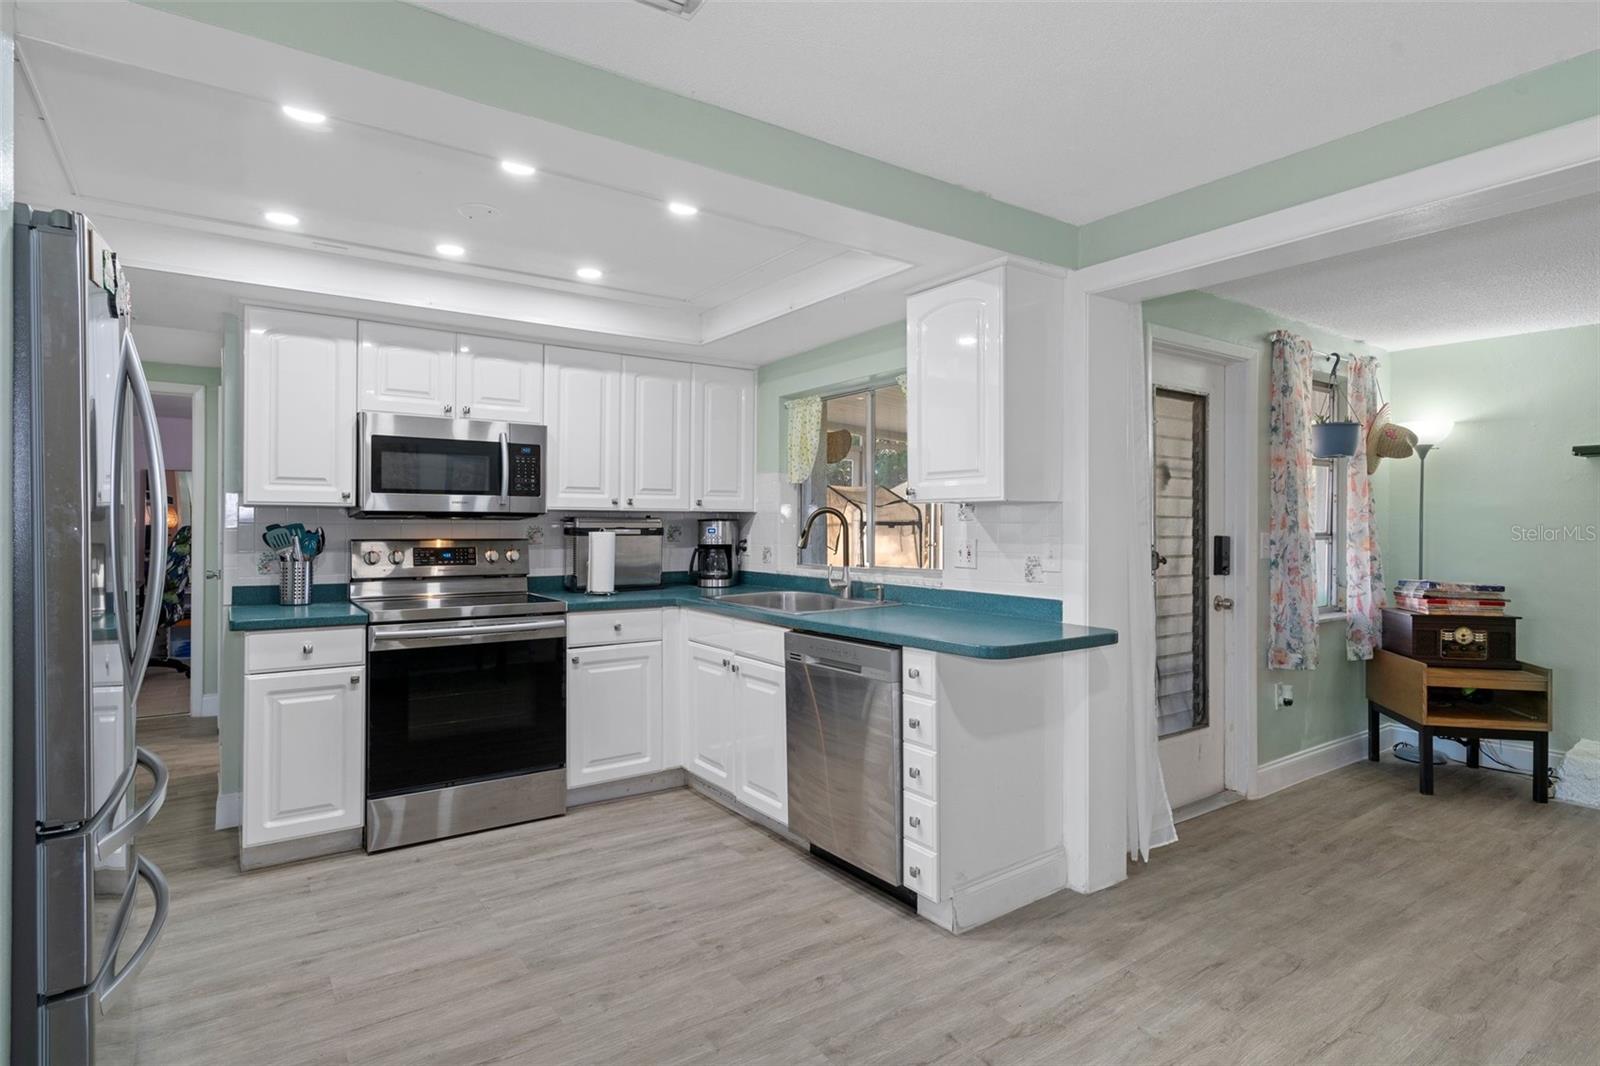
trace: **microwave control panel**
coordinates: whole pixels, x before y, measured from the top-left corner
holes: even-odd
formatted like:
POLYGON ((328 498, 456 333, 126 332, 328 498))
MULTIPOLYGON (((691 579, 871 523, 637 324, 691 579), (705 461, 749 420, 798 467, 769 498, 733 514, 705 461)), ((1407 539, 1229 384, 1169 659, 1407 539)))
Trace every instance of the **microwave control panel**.
POLYGON ((510 496, 532 496, 536 497, 541 495, 540 472, 540 446, 535 444, 513 444, 510 448, 510 496))

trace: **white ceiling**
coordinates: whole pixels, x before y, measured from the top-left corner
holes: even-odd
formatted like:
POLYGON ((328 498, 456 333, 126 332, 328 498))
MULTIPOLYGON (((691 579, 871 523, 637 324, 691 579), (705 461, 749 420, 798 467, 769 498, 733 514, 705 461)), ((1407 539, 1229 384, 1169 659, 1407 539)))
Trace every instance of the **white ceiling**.
POLYGON ((1281 314, 1390 351, 1600 323, 1600 195, 1591 195, 1463 226, 1374 249, 1238 281, 1209 290, 1217 295, 1281 314))
POLYGON ((1600 47, 1600 18, 1593 3, 1378 3, 780 2, 709 0, 687 21, 632 2, 477 2, 425 0, 422 6, 569 57, 1075 223, 1087 222, 1346 135, 1600 47))
POLYGON ((150 324, 186 329, 184 299, 155 291, 186 275, 229 282, 233 307, 247 288, 293 304, 329 296, 364 302, 389 317, 498 322, 498 331, 746 364, 766 362, 900 317, 907 288, 991 257, 989 250, 442 94, 131 4, 24 4, 19 8, 17 198, 89 212, 128 264, 145 269, 137 312, 150 324), (284 118, 282 103, 309 105, 330 114, 326 126, 312 130, 284 118), (504 156, 537 164, 537 176, 518 179, 499 170, 504 156), (301 222, 292 230, 273 228, 261 216, 268 209, 291 211, 301 222), (665 210, 669 198, 697 203, 701 214, 686 220, 665 210), (441 259, 433 247, 448 240, 468 249, 459 261, 441 259), (599 284, 573 277, 580 263, 606 270, 599 284))

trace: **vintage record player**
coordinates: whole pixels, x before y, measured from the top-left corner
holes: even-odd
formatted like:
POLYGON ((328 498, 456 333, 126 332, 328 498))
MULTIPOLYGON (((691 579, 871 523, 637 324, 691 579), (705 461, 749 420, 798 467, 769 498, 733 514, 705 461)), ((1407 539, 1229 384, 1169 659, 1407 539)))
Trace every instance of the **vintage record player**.
POLYGON ((1487 669, 1515 669, 1519 666, 1516 648, 1516 616, 1496 615, 1417 613, 1400 608, 1383 608, 1382 646, 1385 650, 1438 667, 1469 667, 1487 669))

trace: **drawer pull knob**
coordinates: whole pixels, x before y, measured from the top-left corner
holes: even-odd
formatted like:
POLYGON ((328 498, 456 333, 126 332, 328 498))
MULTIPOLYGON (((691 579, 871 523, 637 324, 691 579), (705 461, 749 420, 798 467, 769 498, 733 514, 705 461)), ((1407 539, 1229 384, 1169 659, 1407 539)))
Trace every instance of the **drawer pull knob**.
POLYGON ((920 671, 917 667, 912 667, 907 670, 908 677, 914 680, 920 678, 920 671))
POLYGON ((443 405, 443 409, 444 413, 448 414, 452 412, 453 408, 452 404, 447 403, 443 405))
POLYGON ((910 877, 920 880, 922 876, 922 872, 920 867, 914 865, 909 868, 910 877))
POLYGON ((917 767, 911 767, 908 771, 909 776, 913 779, 920 779, 920 769, 917 767))
POLYGON ((314 645, 309 642, 302 644, 302 653, 308 655, 313 654, 314 650, 314 645))
POLYGON ((571 659, 571 663, 574 665, 580 665, 580 658, 577 656, 573 656, 571 659))
POLYGON ((922 823, 920 817, 915 815, 909 816, 909 823, 912 828, 920 828, 922 823))
POLYGON ((722 667, 727 668, 731 666, 731 661, 728 659, 722 659, 722 667))
POLYGON ((919 718, 911 718, 908 722, 911 729, 920 731, 921 727, 921 723, 919 718))
POLYGON ((621 632, 623 628, 621 623, 615 623, 613 627, 615 632, 621 632))
POLYGON ((360 674, 356 675, 351 675, 349 682, 351 686, 359 686, 361 679, 360 674))

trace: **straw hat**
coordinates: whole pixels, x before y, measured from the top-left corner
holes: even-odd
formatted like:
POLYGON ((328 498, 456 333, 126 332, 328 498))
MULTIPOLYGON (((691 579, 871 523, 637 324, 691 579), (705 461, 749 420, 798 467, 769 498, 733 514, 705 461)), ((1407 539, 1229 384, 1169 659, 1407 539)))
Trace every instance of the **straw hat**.
POLYGON ((853 446, 853 435, 849 429, 839 429, 827 432, 826 439, 825 461, 830 465, 839 462, 849 454, 853 446))
POLYGON ((1367 434, 1367 468, 1369 475, 1375 472, 1382 458, 1402 459, 1413 455, 1418 438, 1414 432, 1389 420, 1389 405, 1384 403, 1375 416, 1367 434))

